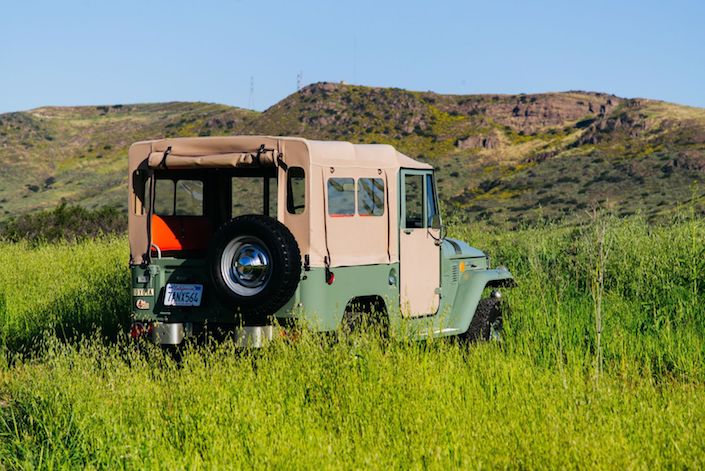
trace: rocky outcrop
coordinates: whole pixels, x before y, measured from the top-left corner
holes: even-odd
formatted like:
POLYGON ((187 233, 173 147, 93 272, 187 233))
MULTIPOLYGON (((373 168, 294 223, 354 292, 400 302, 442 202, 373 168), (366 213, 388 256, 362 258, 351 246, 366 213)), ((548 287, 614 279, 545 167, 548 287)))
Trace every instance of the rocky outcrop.
POLYGON ((610 113, 623 101, 616 96, 598 93, 580 92, 561 93, 526 95, 481 95, 464 98, 457 102, 454 111, 471 116, 476 115, 482 115, 490 118, 495 122, 509 127, 518 132, 533 133, 543 128, 559 126, 582 119, 587 116, 604 116, 610 113))
POLYGON ((639 138, 649 129, 649 125, 645 115, 638 110, 640 105, 638 100, 627 100, 623 111, 612 115, 604 115, 591 121, 581 136, 572 146, 577 147, 583 145, 595 145, 608 139, 629 137, 634 138, 639 138))
MULTIPOLYGON (((499 124, 525 134, 531 134, 546 128, 564 126, 590 116, 596 118, 609 115, 623 100, 615 96, 601 93, 581 92, 550 93, 526 95, 441 95, 430 92, 410 92, 405 90, 355 86, 338 83, 316 83, 305 87, 276 106, 295 108, 295 102, 300 102, 300 111, 306 115, 307 124, 317 126, 346 125, 361 119, 366 121, 377 119, 387 121, 404 135, 422 133, 433 125, 431 109, 451 116, 475 119, 486 124, 499 124), (335 120, 320 115, 337 115, 335 120)), ((457 148, 490 148, 499 144, 492 136, 479 136, 485 143, 467 135, 456 143, 457 148), (473 138, 462 142, 469 137, 473 138)))
POLYGON ((674 168, 680 168, 684 170, 691 170, 701 172, 705 171, 705 152, 693 150, 689 150, 678 153, 676 157, 666 164, 674 168))
POLYGON ((455 146, 459 149, 465 150, 468 149, 495 149, 501 146, 501 139, 495 134, 491 134, 486 136, 470 136, 463 138, 456 139, 455 146))

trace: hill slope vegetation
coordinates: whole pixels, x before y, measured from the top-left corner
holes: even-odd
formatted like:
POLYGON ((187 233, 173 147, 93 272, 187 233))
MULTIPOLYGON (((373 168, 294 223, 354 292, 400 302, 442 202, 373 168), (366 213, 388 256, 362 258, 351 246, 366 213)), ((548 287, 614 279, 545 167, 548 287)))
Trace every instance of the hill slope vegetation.
POLYGON ((667 217, 684 202, 702 212, 702 184, 705 166, 705 110, 644 99, 627 99, 600 93, 575 92, 509 95, 452 95, 326 83, 307 86, 261 113, 222 105, 202 103, 175 103, 84 107, 44 108, 0 115, 0 156, 1 166, 0 217, 55 206, 62 198, 88 207, 125 206, 126 156, 130 142, 161 137, 249 134, 294 135, 323 139, 338 139, 367 143, 390 143, 409 156, 430 162, 437 168, 441 197, 459 218, 468 220, 491 219, 494 223, 515 225, 541 218, 571 218, 599 205, 622 215, 640 213, 651 219, 667 217))

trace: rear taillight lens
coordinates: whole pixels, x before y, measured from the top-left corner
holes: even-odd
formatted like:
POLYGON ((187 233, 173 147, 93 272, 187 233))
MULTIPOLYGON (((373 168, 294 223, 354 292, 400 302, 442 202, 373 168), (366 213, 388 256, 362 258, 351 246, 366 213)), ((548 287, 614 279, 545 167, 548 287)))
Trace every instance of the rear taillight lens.
POLYGON ((131 325, 130 332, 130 337, 135 340, 147 335, 151 334, 153 327, 151 323, 144 324, 139 322, 136 322, 131 325))

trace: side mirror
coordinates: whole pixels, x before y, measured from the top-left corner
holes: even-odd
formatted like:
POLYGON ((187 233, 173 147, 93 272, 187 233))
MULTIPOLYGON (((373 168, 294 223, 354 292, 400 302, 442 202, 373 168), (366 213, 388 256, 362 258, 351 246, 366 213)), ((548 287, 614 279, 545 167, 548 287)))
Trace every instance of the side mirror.
POLYGON ((439 230, 439 237, 436 239, 431 233, 431 235, 435 240, 435 244, 439 247, 446 236, 446 227, 441 224, 440 220, 440 216, 437 214, 432 217, 431 222, 429 229, 435 229, 439 230))

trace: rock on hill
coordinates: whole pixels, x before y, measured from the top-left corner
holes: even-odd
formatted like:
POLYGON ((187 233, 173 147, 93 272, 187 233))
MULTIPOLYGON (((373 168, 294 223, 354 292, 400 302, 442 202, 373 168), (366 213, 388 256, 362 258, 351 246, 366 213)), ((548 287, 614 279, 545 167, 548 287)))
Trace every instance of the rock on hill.
POLYGON ((438 169, 439 184, 444 200, 458 217, 512 224, 543 218, 571 217, 600 204, 622 215, 640 212, 653 219, 671 214, 679 205, 690 202, 701 211, 705 162, 705 110, 642 99, 626 99, 599 93, 573 92, 527 95, 451 95, 325 83, 317 83, 302 89, 261 113, 215 104, 177 103, 41 109, 0 115, 0 158, 3 162, 0 210, 8 214, 51 206, 63 198, 89 206, 125 205, 126 149, 133 140, 171 136, 250 134, 298 135, 313 138, 389 143, 411 156, 433 163, 438 169))

